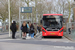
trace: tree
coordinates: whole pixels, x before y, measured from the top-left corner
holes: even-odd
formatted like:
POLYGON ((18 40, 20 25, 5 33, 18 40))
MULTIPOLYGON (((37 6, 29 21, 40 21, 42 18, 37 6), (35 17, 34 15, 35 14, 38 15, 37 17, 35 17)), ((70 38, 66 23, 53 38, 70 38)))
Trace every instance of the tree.
POLYGON ((10 11, 11 17, 11 21, 15 19, 16 20, 18 21, 19 17, 19 2, 17 2, 18 0, 13 1, 15 0, 11 0, 10 3, 10 11))
POLYGON ((1 2, 0 6, 1 4, 0 9, 1 18, 3 22, 3 24, 8 17, 8 6, 7 1, 3 0, 1 0, 1 2))
POLYGON ((71 8, 72 10, 71 4, 72 0, 70 1, 71 0, 66 0, 68 1, 68 5, 69 7, 68 8, 69 12, 68 23, 71 15, 71 8))

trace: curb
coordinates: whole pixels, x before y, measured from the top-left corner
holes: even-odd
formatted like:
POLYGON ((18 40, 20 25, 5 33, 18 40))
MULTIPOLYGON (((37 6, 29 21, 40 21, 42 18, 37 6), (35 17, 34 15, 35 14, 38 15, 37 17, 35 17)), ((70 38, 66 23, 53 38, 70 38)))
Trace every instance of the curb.
POLYGON ((66 37, 68 40, 73 41, 74 41, 74 40, 70 38, 65 35, 62 36, 66 37))

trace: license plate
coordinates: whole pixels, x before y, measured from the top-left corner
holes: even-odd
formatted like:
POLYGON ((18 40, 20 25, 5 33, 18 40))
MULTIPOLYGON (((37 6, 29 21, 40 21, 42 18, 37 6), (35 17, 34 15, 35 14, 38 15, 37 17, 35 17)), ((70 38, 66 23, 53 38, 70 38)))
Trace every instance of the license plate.
POLYGON ((52 34, 56 34, 54 33, 49 33, 52 34))

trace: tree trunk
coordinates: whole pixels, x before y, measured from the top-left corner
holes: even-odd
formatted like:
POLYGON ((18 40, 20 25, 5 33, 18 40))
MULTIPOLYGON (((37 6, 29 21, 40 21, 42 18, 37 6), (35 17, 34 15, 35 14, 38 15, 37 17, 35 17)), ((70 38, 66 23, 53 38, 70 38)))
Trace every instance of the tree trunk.
POLYGON ((69 6, 69 12, 68 23, 71 15, 71 9, 70 2, 68 0, 69 6))

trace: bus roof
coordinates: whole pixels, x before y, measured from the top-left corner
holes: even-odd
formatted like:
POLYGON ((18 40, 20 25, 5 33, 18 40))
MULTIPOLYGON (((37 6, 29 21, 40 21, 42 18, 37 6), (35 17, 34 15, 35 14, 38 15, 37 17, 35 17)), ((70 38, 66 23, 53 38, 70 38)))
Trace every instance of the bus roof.
POLYGON ((64 14, 43 14, 43 16, 52 15, 64 16, 62 15, 64 14))

